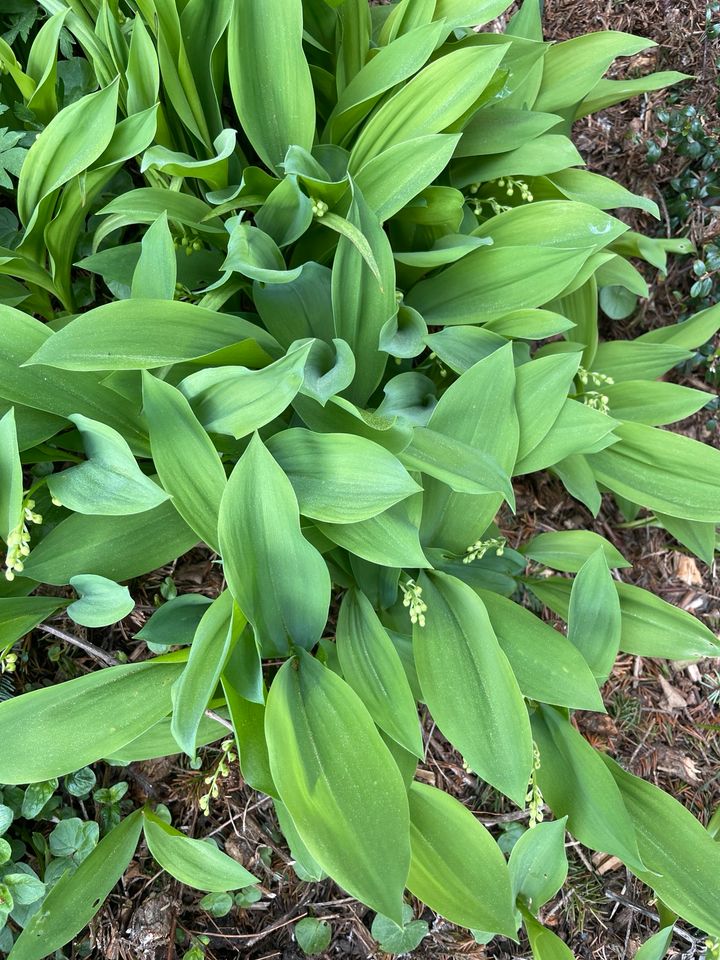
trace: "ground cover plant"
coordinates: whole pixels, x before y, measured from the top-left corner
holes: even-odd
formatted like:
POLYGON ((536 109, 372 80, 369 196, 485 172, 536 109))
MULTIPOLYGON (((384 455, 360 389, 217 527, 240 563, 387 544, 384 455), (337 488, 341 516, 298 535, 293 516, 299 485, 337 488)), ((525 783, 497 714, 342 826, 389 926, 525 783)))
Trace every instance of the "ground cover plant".
MULTIPOLYGON (((61 779, 103 758, 119 764, 185 751, 229 736, 201 806, 207 809, 236 754, 246 783, 271 796, 298 869, 307 880, 328 875, 377 914, 377 940, 408 950, 405 890, 482 941, 525 931, 536 958, 568 956, 568 949, 536 915, 566 880, 565 830, 587 847, 616 856, 657 894, 660 928, 645 953, 663 956, 677 915, 712 939, 720 937, 720 845, 674 798, 627 772, 582 737, 572 713, 604 710, 601 690, 619 652, 681 660, 717 655, 718 641, 695 617, 612 575, 628 564, 612 545, 588 530, 546 532, 511 551, 495 521, 501 504, 514 505, 512 478, 549 470, 594 514, 608 490, 629 518, 642 507, 700 559, 711 562, 720 512, 720 453, 663 428, 701 410, 712 396, 659 379, 716 333, 719 307, 631 340, 599 340, 597 306, 648 293, 634 260, 662 270, 669 252, 690 252, 688 241, 646 238, 606 211, 634 207, 657 214, 655 203, 585 169, 570 136, 573 119, 684 77, 666 72, 626 81, 602 79, 614 59, 644 50, 647 40, 605 31, 551 46, 543 41, 537 0, 528 0, 500 34, 481 28, 509 5, 488 0, 413 0, 369 10, 366 2, 109 2, 18 4, 15 36, 0 42, 4 191, 1 297, 0 534, 8 547, 0 614, 2 665, 12 674, 17 640, 57 615, 92 630, 122 621, 135 606, 127 584, 204 543, 221 564, 225 588, 213 599, 190 593, 165 599, 137 636, 149 653, 98 670, 58 685, 20 692, 0 704, 0 782, 49 802, 61 779), (453 796, 414 778, 423 750, 417 703, 424 705, 471 771, 529 814, 530 826, 506 857, 492 835, 453 796), (529 593, 558 614, 568 631, 555 631, 519 602, 529 593)), ((45 957, 74 939, 124 873, 142 833, 151 854, 173 877, 214 895, 251 888, 257 879, 217 846, 173 829, 163 808, 121 812, 120 797, 98 843, 73 862, 22 881, 9 844, 1 891, 14 960, 45 957)), ((306 944, 320 945, 326 933, 305 925, 306 944)))

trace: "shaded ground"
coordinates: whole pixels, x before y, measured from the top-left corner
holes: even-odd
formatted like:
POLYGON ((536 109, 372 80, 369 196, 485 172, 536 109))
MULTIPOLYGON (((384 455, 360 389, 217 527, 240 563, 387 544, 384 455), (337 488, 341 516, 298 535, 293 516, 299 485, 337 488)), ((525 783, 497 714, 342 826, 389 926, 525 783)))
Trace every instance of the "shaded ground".
MULTIPOLYGON (((130 798, 136 805, 148 799, 170 805, 177 826, 186 825, 193 836, 214 836, 262 880, 263 899, 248 910, 237 910, 217 921, 197 906, 200 897, 159 872, 144 848, 91 928, 91 956, 108 960, 169 960, 182 956, 191 935, 208 934, 207 958, 290 959, 303 956, 291 938, 294 921, 309 914, 331 921, 334 937, 326 957, 370 958, 378 951, 368 931, 373 915, 328 882, 309 886, 297 879, 268 800, 246 788, 233 771, 206 818, 196 804, 221 751, 209 747, 202 752, 203 768, 195 772, 182 757, 97 771, 107 785, 123 777, 131 782, 130 798), (175 947, 176 937, 185 934, 185 945, 175 947)), ((619 758, 627 768, 667 789, 705 823, 720 801, 720 661, 683 665, 621 656, 604 691, 609 716, 581 714, 575 719, 588 740, 619 758)), ((687 556, 664 531, 649 526, 627 527, 608 500, 597 520, 568 499, 559 483, 548 476, 526 478, 518 490, 518 517, 507 518, 506 531, 512 546, 543 530, 585 527, 608 537, 635 566, 621 575, 702 618, 715 631, 720 625, 720 596, 713 572, 687 556)), ((570 945, 577 957, 598 960, 633 956, 639 944, 657 929, 649 892, 617 862, 571 845, 570 876, 562 895, 544 909, 540 917, 570 945)), ((624 69, 681 69, 700 77, 689 97, 712 109, 717 95, 715 60, 720 54, 706 39, 704 3, 678 5, 662 0, 631 3, 614 0, 546 0, 547 37, 558 40, 596 29, 620 29, 654 38, 664 45, 624 69)), ((663 99, 659 93, 622 105, 578 125, 578 146, 591 167, 660 202, 663 185, 679 172, 675 161, 649 171, 640 140, 653 131, 653 107, 663 99)), ((436 729, 426 723, 427 757, 421 777, 455 794, 488 824, 501 831, 517 818, 497 795, 468 774, 436 729)), ((148 579, 133 594, 144 599, 122 629, 103 639, 96 630, 92 640, 108 649, 133 648, 142 656, 143 645, 124 644, 153 608, 152 599, 166 575, 172 574, 179 591, 216 592, 218 571, 199 550, 148 579)), ((421 960, 467 957, 529 957, 528 945, 504 941, 482 948, 466 933, 425 912, 431 931, 413 956, 421 960)), ((640 328, 672 322, 679 307, 669 291, 688 287, 689 263, 677 260, 665 283, 654 283, 651 300, 613 336, 635 335, 640 328)), ((96 667, 78 651, 59 648, 58 680, 96 667)), ((681 926, 672 946, 675 956, 702 956, 694 931, 681 926)), ((36 678, 49 670, 43 647, 36 643, 23 671, 26 678, 36 678)), ((718 442, 702 413, 684 425, 685 431, 706 442, 718 442)), ((697 242, 712 228, 705 213, 691 217, 686 229, 697 242)), ((632 221, 636 228, 657 231, 657 227, 640 213, 632 221)))

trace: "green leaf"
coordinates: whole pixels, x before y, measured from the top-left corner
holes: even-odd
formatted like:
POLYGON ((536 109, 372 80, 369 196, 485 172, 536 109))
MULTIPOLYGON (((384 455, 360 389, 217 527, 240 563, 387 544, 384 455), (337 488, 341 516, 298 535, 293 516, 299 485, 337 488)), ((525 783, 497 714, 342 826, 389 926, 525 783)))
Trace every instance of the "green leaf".
POLYGON ((259 327, 240 317, 218 313, 184 301, 146 300, 139 301, 126 300, 105 304, 78 316, 45 341, 28 361, 28 365, 41 363, 67 370, 120 370, 151 369, 199 358, 243 341, 242 345, 247 363, 264 364, 266 358, 264 348, 276 349, 272 338, 259 327))
POLYGON ((352 589, 344 596, 340 609, 336 630, 336 648, 344 678, 363 702, 377 725, 398 743, 420 759, 424 752, 415 701, 397 651, 364 593, 352 589))
POLYGON ((309 655, 303 652, 283 665, 271 685, 266 714, 266 732, 273 780, 305 846, 319 865, 349 893, 395 921, 402 922, 402 897, 410 860, 408 803, 401 775, 362 702, 347 684, 309 655))
POLYGON ((352 203, 346 219, 365 237, 378 269, 379 278, 367 264, 366 259, 351 240, 342 235, 339 241, 332 267, 332 305, 336 335, 349 344, 356 358, 362 358, 362 365, 357 364, 353 382, 345 392, 348 398, 357 404, 364 405, 379 383, 387 362, 387 355, 380 350, 379 343, 382 328, 397 310, 395 295, 395 266, 389 241, 376 216, 369 207, 358 189, 354 189, 352 203))
POLYGON ((509 661, 523 695, 537 701, 578 709, 603 711, 604 707, 593 676, 584 659, 564 636, 517 603, 490 591, 476 588, 476 592, 484 603, 499 644, 509 661))
POLYGON ((552 466, 577 453, 586 453, 615 442, 617 422, 603 413, 573 399, 566 399, 557 418, 546 435, 528 455, 516 463, 513 473, 519 475, 530 473, 552 466))
POLYGON ((174 662, 147 661, 140 663, 106 668, 79 678, 27 693, 0 704, 0 731, 16 745, 11 755, 5 755, 0 763, 0 774, 3 783, 22 783, 42 781, 64 775, 96 761, 128 743, 170 712, 170 688, 183 666, 174 662))
POLYGON ((367 520, 350 524, 327 524, 317 520, 315 525, 328 539, 368 562, 387 567, 401 567, 414 568, 430 566, 421 546, 419 538, 419 517, 415 508, 420 499, 418 494, 418 499, 410 498, 367 520))
POLYGON ((507 152, 516 149, 533 140, 563 121, 558 115, 527 110, 509 109, 497 106, 493 106, 486 109, 479 109, 464 128, 460 142, 454 154, 455 158, 484 156, 507 152))
POLYGON ((269 439, 267 448, 289 479, 297 498, 300 511, 303 515, 329 523, 355 523, 375 516, 421 489, 396 457, 384 448, 368 439, 341 433, 317 433, 299 428, 282 431, 269 439))
POLYGON ((716 524, 712 522, 703 522, 687 520, 672 517, 656 512, 656 518, 673 537, 688 548, 709 566, 713 563, 716 547, 716 524))
POLYGON ((619 650, 621 630, 621 616, 620 603, 603 549, 599 547, 583 564, 573 582, 568 615, 568 640, 583 654, 599 684, 604 683, 610 674, 619 650))
POLYGON ((560 414, 571 388, 581 359, 578 353, 545 356, 519 366, 516 371, 515 403, 520 429, 518 461, 530 454, 547 435, 560 414))
POLYGON ((200 621, 207 607, 213 601, 203 595, 194 593, 179 596, 162 604, 150 617, 139 631, 133 636, 136 639, 160 645, 177 645, 190 644, 200 621))
POLYGON ((133 274, 131 293, 132 298, 163 300, 173 301, 177 277, 177 267, 173 239, 168 226, 167 212, 164 211, 150 227, 143 237, 140 256, 133 274))
POLYGON ((669 515, 689 520, 716 521, 720 518, 720 451, 686 437, 641 424, 627 422, 614 429, 621 442, 587 457, 597 480, 614 492, 634 502, 669 515), (692 464, 692 470, 688 473, 687 464, 692 464))
POLYGON ((320 554, 306 541, 301 532, 297 499, 288 478, 256 433, 231 475, 220 505, 219 536, 227 582, 240 608, 253 627, 264 656, 288 655, 291 644, 310 649, 319 641, 327 619, 330 596, 330 580, 325 563, 320 554))
POLYGON ((664 904, 695 926, 715 937, 720 937, 720 846, 693 815, 674 798, 657 787, 625 771, 609 757, 603 756, 603 760, 616 782, 637 834, 639 850, 646 868, 643 872, 630 867, 642 881, 652 887, 664 904))
POLYGON ((395 954, 406 954, 416 949, 430 930, 426 921, 414 919, 413 909, 407 904, 403 904, 403 924, 399 925, 381 914, 376 914, 371 925, 371 934, 383 952, 395 954))
POLYGON ((88 460, 48 478, 48 487, 52 495, 70 509, 80 514, 115 516, 143 513, 157 507, 169 498, 169 494, 142 473, 127 443, 117 431, 101 422, 77 414, 70 417, 82 436, 88 460))
POLYGON ((537 772, 537 781, 547 802, 557 817, 567 817, 568 830, 579 841, 592 849, 614 854, 632 869, 642 869, 644 865, 632 821, 624 805, 619 789, 603 764, 603 755, 595 750, 557 709, 540 705, 532 715, 532 731, 540 753, 540 766, 537 772))
POLYGON ((553 569, 568 572, 577 572, 590 557, 600 548, 603 552, 608 565, 614 569, 632 566, 610 542, 598 534, 591 531, 579 530, 557 531, 538 534, 533 537, 520 549, 524 556, 553 569))
MULTIPOLYGON (((110 761, 117 761, 123 764, 168 757, 179 753, 180 749, 171 731, 171 717, 168 716, 159 721, 142 734, 104 758, 110 761)), ((215 720, 205 716, 201 721, 196 736, 197 746, 203 746, 225 738, 228 730, 215 720)), ((217 712, 224 716, 228 712, 219 708, 217 712)))
POLYGON ((0 598, 0 649, 8 647, 31 631, 36 626, 41 623, 63 606, 65 601, 52 597, 31 596, 33 597, 6 597, 0 598))
POLYGON ((567 878, 568 864, 565 848, 565 837, 566 817, 556 821, 539 823, 522 834, 513 847, 508 864, 512 886, 513 903, 519 898, 526 907, 534 914, 560 890, 567 878))
POLYGON ((530 943, 534 960, 573 960, 574 955, 570 949, 554 932, 543 926, 525 911, 523 919, 530 943))
POLYGON ((17 198, 18 212, 22 223, 27 228, 41 215, 40 204, 60 187, 81 174, 99 158, 109 144, 115 127, 119 83, 115 80, 103 89, 84 97, 60 111, 37 137, 27 156, 19 182, 17 198))
POLYGON ((135 604, 129 592, 128 588, 108 579, 93 574, 75 575, 70 580, 70 584, 79 595, 79 599, 71 602, 66 611, 68 616, 76 623, 86 627, 95 628, 111 625, 123 619, 134 609, 135 604))
POLYGON ((569 249, 528 245, 509 247, 481 247, 438 274, 417 284, 408 295, 407 303, 421 313, 429 325, 461 324, 488 320, 516 309, 541 306, 556 296, 574 279, 588 255, 587 249, 569 249))
POLYGON ((357 172, 369 161, 394 145, 419 137, 440 133, 446 130, 473 106, 491 80, 509 45, 500 45, 494 48, 471 47, 454 51, 430 63, 379 108, 366 123, 357 138, 351 152, 348 170, 353 174, 357 172))
POLYGON ((212 442, 194 414, 187 400, 177 388, 143 371, 143 409, 148 422, 151 451, 160 481, 172 498, 175 508, 202 540, 218 550, 217 524, 221 499, 226 485, 226 476, 221 460, 212 442))
POLYGON ((305 917, 296 923, 292 930, 297 943, 304 954, 310 956, 322 953, 329 947, 332 937, 332 928, 328 922, 311 917, 305 917))
POLYGON ((611 377, 615 383, 638 379, 651 380, 661 376, 673 367, 692 358, 691 352, 672 344, 650 343, 639 340, 631 341, 607 341, 599 344, 593 363, 593 369, 611 377))
POLYGON ((234 638, 238 636, 245 624, 244 617, 235 615, 233 611, 234 603, 231 593, 226 590, 206 609, 194 635, 187 664, 173 688, 172 734, 184 752, 191 757, 195 756, 197 735, 204 713, 215 692, 234 638))
POLYGON ((32 551, 25 565, 25 576, 39 582, 59 585, 69 583, 72 576, 90 573, 119 582, 156 570, 190 550, 197 542, 197 537, 183 521, 169 501, 154 509, 143 513, 120 517, 103 517, 72 514, 56 526, 32 551))
POLYGON ((413 650, 423 696, 439 728, 460 752, 471 769, 518 804, 523 804, 532 764, 532 741, 526 707, 508 660, 498 644, 483 602, 469 586, 444 573, 422 573, 417 581, 427 608, 424 627, 417 623, 413 626, 413 650))
POLYGON ((259 228, 242 221, 237 217, 227 223, 230 233, 227 256, 222 266, 224 271, 235 272, 258 281, 271 284, 278 283, 283 284, 295 281, 301 275, 302 267, 288 270, 282 253, 273 239, 259 228))
POLYGON ((658 71, 642 77, 619 80, 600 79, 580 104, 575 115, 576 119, 592 114, 618 103, 644 93, 669 86, 690 78, 690 76, 676 71, 658 71))
MULTIPOLYGON (((434 410, 428 424, 430 429, 472 447, 495 460, 501 470, 509 474, 515 462, 518 440, 518 423, 514 411, 515 375, 511 347, 507 346, 488 355, 468 370, 446 390, 434 410), (502 408, 506 413, 499 425, 494 412, 502 408)), ((502 494, 465 494, 452 492, 445 483, 429 478, 424 483, 422 534, 423 542, 444 548, 459 555, 464 555, 467 547, 482 535, 499 508, 503 498, 502 494)))
POLYGON ((315 101, 310 71, 302 48, 303 28, 303 13, 301 0, 270 0, 260 9, 250 0, 240 0, 233 5, 228 38, 228 65, 231 90, 236 111, 246 135, 265 163, 275 172, 281 166, 289 146, 296 145, 311 150, 315 128, 315 101))
POLYGON ((508 869, 500 849, 484 826, 454 797, 429 785, 413 782, 409 791, 412 855, 407 888, 434 911, 460 926, 488 930, 514 938, 516 929, 508 869))
POLYGON ((123 820, 109 832, 74 872, 66 872, 51 889, 38 911, 31 918, 12 949, 13 960, 40 960, 69 943, 88 923, 97 912, 132 860, 140 834, 142 822, 142 811, 136 811, 123 820))
POLYGON ((232 436, 239 439, 250 434, 279 416, 290 404, 303 384, 305 366, 314 341, 288 351, 286 356, 259 370, 252 370, 239 366, 207 367, 191 374, 180 383, 179 388, 192 405, 196 416, 207 431, 232 436))
POLYGON ((196 889, 211 892, 222 892, 239 889, 259 881, 237 862, 221 851, 210 841, 197 840, 186 836, 145 808, 142 812, 144 836, 151 854, 161 867, 181 882, 196 889))
POLYGON ((673 929, 673 924, 662 929, 652 936, 640 946, 635 956, 636 960, 662 960, 666 955, 672 941, 673 929))
POLYGON ((225 129, 218 134, 213 143, 215 155, 207 159, 199 160, 186 153, 171 150, 161 145, 153 145, 144 153, 141 166, 141 174, 149 169, 158 170, 170 177, 186 178, 187 177, 200 179, 213 190, 219 190, 228 185, 228 159, 233 156, 236 146, 237 131, 231 129, 225 129))
POLYGON ((22 519, 23 507, 23 484, 22 467, 19 454, 14 408, 11 408, 0 420, 0 538, 7 543, 11 534, 15 532, 22 519))
POLYGON ((652 426, 658 426, 676 422, 690 416, 708 404, 712 398, 709 393, 665 381, 626 380, 612 385, 603 385, 602 392, 607 396, 611 414, 615 419, 635 421, 652 426))

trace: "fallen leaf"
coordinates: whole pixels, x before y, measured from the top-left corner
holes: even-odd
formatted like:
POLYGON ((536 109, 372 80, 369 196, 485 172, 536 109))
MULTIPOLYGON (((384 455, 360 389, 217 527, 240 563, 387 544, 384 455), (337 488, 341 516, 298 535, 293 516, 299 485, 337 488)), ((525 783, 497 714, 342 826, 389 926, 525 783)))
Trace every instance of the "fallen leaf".
POLYGON ((687 702, 680 692, 669 683, 664 677, 660 677, 659 681, 664 695, 660 705, 665 709, 670 710, 679 710, 687 707, 687 702))
POLYGON ((694 559, 682 554, 676 554, 675 565, 675 572, 678 579, 691 586, 701 586, 704 582, 701 574, 694 559))
POLYGON ((680 751, 660 744, 655 749, 657 761, 657 769, 679 777, 689 783, 696 784, 700 782, 700 778, 698 774, 698 769, 693 759, 680 751))

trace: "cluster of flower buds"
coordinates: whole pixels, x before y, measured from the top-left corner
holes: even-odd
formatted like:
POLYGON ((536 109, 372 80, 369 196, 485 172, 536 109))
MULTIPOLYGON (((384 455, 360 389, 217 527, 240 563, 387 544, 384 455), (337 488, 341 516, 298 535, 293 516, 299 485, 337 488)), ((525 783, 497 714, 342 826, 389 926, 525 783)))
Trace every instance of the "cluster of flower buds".
POLYGON ((314 216, 320 219, 328 212, 329 208, 328 204, 323 200, 312 198, 312 212, 314 216))
POLYGON ((521 200, 528 203, 533 201, 534 197, 527 183, 523 180, 510 177, 504 177, 497 180, 497 184, 499 188, 503 189, 508 197, 512 197, 517 189, 520 195, 521 200))
POLYGON ((232 740, 225 740, 221 745, 222 753, 215 770, 213 773, 205 777, 204 782, 208 787, 207 793, 200 797, 198 804, 202 812, 208 816, 211 801, 218 798, 220 791, 218 781, 221 777, 224 778, 228 776, 230 772, 230 764, 234 762, 237 758, 234 748, 234 744, 232 740))
POLYGON ((537 772, 540 767, 540 754, 536 743, 533 742, 533 765, 528 792, 526 798, 530 815, 529 824, 531 828, 542 822, 544 818, 543 805, 544 807, 544 798, 540 789, 537 783, 537 772))
POLYGON ((24 571, 24 558, 28 556, 30 552, 29 544, 30 540, 29 524, 41 524, 43 520, 42 516, 34 512, 35 501, 31 499, 24 499, 22 506, 22 514, 17 526, 9 535, 7 543, 7 550, 5 562, 5 576, 8 581, 14 580, 16 574, 24 571))
POLYGON ((187 256, 189 256, 205 248, 199 237, 192 235, 188 236, 184 234, 179 241, 175 240, 174 243, 175 248, 180 248, 184 249, 187 256))
POLYGON ((466 548, 466 554, 463 558, 463 564, 471 564, 475 559, 482 559, 490 549, 494 549, 497 556, 502 556, 504 552, 506 541, 504 537, 486 539, 484 540, 478 540, 466 548))
POLYGON ((409 615, 412 624, 421 627, 425 627, 425 614, 427 611, 427 605, 422 599, 422 589, 413 579, 408 579, 405 584, 401 584, 401 589, 403 593, 403 606, 409 609, 409 615))
MULTIPOLYGON (((577 377, 584 387, 590 386, 613 385, 615 381, 612 377, 595 371, 589 371, 581 366, 578 371, 577 377)), ((597 390, 585 390, 584 394, 582 398, 584 404, 604 414, 609 414, 609 399, 607 395, 597 390)))
POLYGON ((10 652, 0 656, 0 674, 15 672, 17 660, 18 659, 17 654, 10 652))

